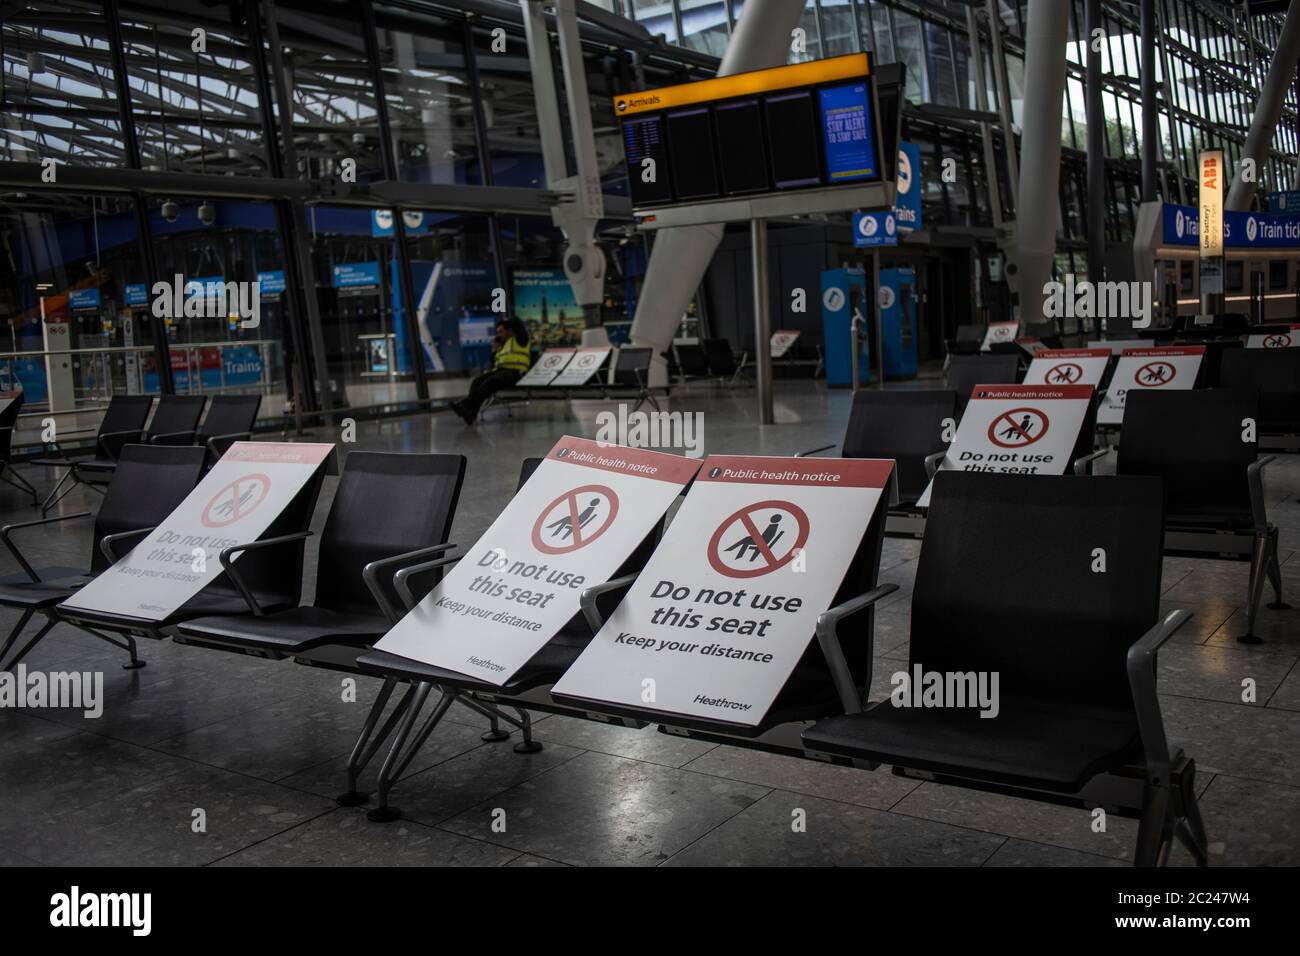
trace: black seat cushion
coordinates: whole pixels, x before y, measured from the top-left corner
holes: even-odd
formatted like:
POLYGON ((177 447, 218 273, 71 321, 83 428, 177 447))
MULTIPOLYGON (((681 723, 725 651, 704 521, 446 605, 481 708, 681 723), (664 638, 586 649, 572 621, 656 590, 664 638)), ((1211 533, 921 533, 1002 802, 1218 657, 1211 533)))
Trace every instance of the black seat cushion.
POLYGON ((0 577, 0 605, 22 608, 40 609, 59 604, 94 579, 85 569, 58 566, 35 569, 40 581, 34 583, 23 573, 0 577))
POLYGON ((1141 751, 1137 725, 1122 712, 1064 713, 1026 702, 1013 703, 1003 700, 997 717, 981 718, 977 709, 897 707, 887 699, 864 713, 827 718, 803 733, 803 740, 817 750, 984 781, 1050 789, 1059 792, 1076 793, 1092 776, 1124 765, 1141 751))
POLYGON ((180 634, 212 643, 228 644, 240 647, 264 648, 293 653, 328 643, 367 646, 375 642, 388 628, 388 623, 381 613, 348 612, 310 606, 301 606, 262 616, 205 616, 186 621, 178 627, 180 634))

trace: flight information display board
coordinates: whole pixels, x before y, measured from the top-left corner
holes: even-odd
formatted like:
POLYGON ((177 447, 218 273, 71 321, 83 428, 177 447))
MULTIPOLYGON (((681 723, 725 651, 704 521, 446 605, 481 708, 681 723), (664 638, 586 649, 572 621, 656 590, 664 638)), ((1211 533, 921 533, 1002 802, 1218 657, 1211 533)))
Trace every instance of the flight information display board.
POLYGON ((614 97, 614 109, 622 124, 633 206, 639 208, 883 181, 884 177, 878 109, 870 54, 860 53, 727 76, 614 97))

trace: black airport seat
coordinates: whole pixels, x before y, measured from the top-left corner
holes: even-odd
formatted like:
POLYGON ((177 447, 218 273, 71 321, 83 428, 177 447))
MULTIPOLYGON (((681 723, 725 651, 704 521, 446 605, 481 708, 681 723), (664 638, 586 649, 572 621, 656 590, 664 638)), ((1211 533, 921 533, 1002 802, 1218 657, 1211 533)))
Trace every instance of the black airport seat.
POLYGON ((706 378, 711 374, 707 354, 702 344, 695 342, 674 344, 671 351, 675 358, 678 374, 683 380, 706 378))
POLYGON ((18 419, 23 403, 23 391, 17 390, 9 403, 0 413, 0 480, 30 495, 34 506, 39 504, 40 500, 35 488, 17 471, 12 459, 13 440, 18 419))
POLYGON ((262 400, 261 394, 246 395, 218 395, 212 397, 202 423, 198 429, 195 443, 204 446, 208 455, 207 468, 216 462, 234 442, 251 439, 262 400))
MULTIPOLYGON (((1100 775, 1142 781, 1117 807, 1128 815, 1141 815, 1136 862, 1149 865, 1160 860, 1175 828, 1199 862, 1205 861, 1206 843, 1196 807, 1191 761, 1168 749, 1155 690, 1155 651, 1191 614, 1184 609, 1160 618, 1163 519, 1161 482, 1148 477, 1007 476, 981 473, 938 473, 913 591, 908 676, 937 674, 947 687, 983 679, 990 693, 980 701, 950 697, 925 706, 918 687, 908 694, 896 693, 865 709, 855 692, 843 694, 845 715, 822 720, 802 734, 808 748, 871 766, 889 764, 901 775, 1079 805, 1116 804, 1118 789, 1105 801, 1090 799, 1089 788, 1100 775)), ((837 671, 845 673, 844 652, 856 644, 826 615, 818 624, 818 638, 837 671)))
POLYGON ((1016 384, 1019 380, 1019 356, 1015 354, 982 354, 952 354, 947 372, 947 387, 956 394, 958 413, 963 414, 976 385, 993 385, 1016 384))
POLYGON ((1239 348, 1223 352, 1219 384, 1231 388, 1256 388, 1260 394, 1259 433, 1262 439, 1261 444, 1266 450, 1275 447, 1279 450, 1300 451, 1300 348, 1253 349, 1239 348))
MULTIPOLYGON (((395 620, 395 595, 389 589, 393 572, 455 546, 446 542, 458 501, 466 466, 465 456, 437 454, 401 454, 355 451, 349 453, 320 540, 313 602, 267 614, 250 601, 243 615, 192 618, 178 625, 175 642, 276 658, 300 655, 324 644, 367 647, 385 633, 395 620)), ((228 565, 229 553, 223 553, 222 560, 236 580, 243 579, 243 561, 228 565)), ((266 541, 242 549, 250 554, 273 543, 266 541)))
POLYGON ((1181 391, 1146 391, 1129 393, 1115 470, 1118 475, 1151 475, 1164 479, 1167 549, 1171 553, 1214 558, 1247 559, 1251 562, 1247 600, 1247 629, 1239 638, 1243 643, 1257 643, 1254 628, 1266 576, 1271 582, 1276 596, 1271 609, 1287 609, 1282 600, 1278 550, 1278 529, 1267 521, 1261 471, 1272 457, 1259 458, 1257 436, 1248 434, 1247 420, 1259 422, 1259 396, 1256 390, 1219 388, 1181 391))
MULTIPOLYGON (((155 620, 81 608, 61 607, 56 609, 60 619, 86 629, 105 630, 124 635, 163 639, 180 623, 207 616, 246 615, 254 604, 265 614, 296 607, 300 602, 303 577, 305 540, 326 470, 332 467, 332 454, 272 521, 258 541, 245 546, 228 548, 220 554, 223 572, 177 610, 160 620, 155 620), (230 558, 238 551, 245 551, 233 573, 230 558)), ((191 449, 203 455, 204 450, 195 446, 191 449)))
POLYGON ((87 462, 115 462, 126 444, 140 441, 154 398, 150 395, 115 395, 110 400, 99 426, 92 457, 72 457, 66 453, 57 439, 47 444, 47 449, 52 456, 33 460, 32 464, 50 467, 64 467, 68 469, 42 504, 42 513, 47 514, 50 508, 74 489, 83 479, 78 473, 78 465, 87 462))
POLYGON ((744 368, 747 357, 747 353, 741 355, 739 362, 728 340, 721 338, 705 338, 700 341, 706 355, 710 373, 724 384, 735 385, 744 368))
MULTIPOLYGON (((73 519, 90 517, 90 512, 46 518, 10 525, 0 531, 0 537, 23 571, 0 579, 0 605, 18 609, 23 613, 0 650, 0 663, 7 669, 17 664, 59 620, 52 610, 124 554, 160 522, 192 491, 202 474, 203 450, 193 447, 130 445, 121 448, 118 467, 109 481, 103 501, 94 519, 92 543, 87 567, 32 567, 12 538, 11 533, 73 519), (49 619, 44 626, 6 665, 4 659, 33 614, 40 611, 49 619)), ((133 665, 136 661, 134 643, 129 638, 125 644, 117 644, 130 652, 133 665)))
MULTIPOLYGON (((855 395, 840 455, 846 458, 894 459, 898 501, 891 504, 885 531, 891 533, 921 534, 925 524, 915 505, 930 481, 925 459, 945 451, 949 444, 943 437, 956 421, 956 393, 946 390, 909 389, 905 390, 861 390, 855 395)), ((809 455, 828 450, 835 446, 826 446, 802 454, 809 455)))

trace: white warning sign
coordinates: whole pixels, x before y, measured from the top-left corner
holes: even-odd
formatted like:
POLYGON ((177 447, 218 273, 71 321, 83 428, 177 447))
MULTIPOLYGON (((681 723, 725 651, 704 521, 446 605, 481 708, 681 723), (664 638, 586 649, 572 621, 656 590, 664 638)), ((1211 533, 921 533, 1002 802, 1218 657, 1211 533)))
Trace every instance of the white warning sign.
POLYGON ((1027 370, 1023 384, 1042 384, 1055 386, 1085 384, 1098 389, 1112 355, 1109 349, 1103 348, 1039 350, 1027 370))
POLYGON ((1250 348, 1275 349, 1300 347, 1300 324, 1292 324, 1287 331, 1273 330, 1266 333, 1252 334, 1245 337, 1245 347, 1250 348))
POLYGON ((566 437, 560 440, 491 526, 432 592, 376 645, 377 649, 461 673, 497 685, 504 684, 578 612, 581 591, 607 580, 643 540, 697 470, 698 462, 683 457, 566 437))
POLYGON ((317 443, 236 442, 188 496, 140 544, 60 606, 158 621, 167 618, 224 572, 218 557, 225 548, 256 541, 324 464, 334 445, 317 443))
MULTIPOLYGON (((1031 385, 977 386, 962 418, 955 437, 940 465, 940 470, 952 470, 1034 475, 1058 475, 1064 473, 1068 467, 1093 394, 1091 385, 1031 385)), ((918 501, 919 506, 928 506, 933 485, 932 481, 918 501)))
POLYGON ((801 335, 800 330, 788 330, 782 329, 774 332, 771 337, 770 354, 773 359, 780 358, 785 355, 801 335))
POLYGON ((609 347, 577 348, 565 367, 550 383, 555 386, 580 386, 586 384, 602 367, 613 350, 609 347))
POLYGON ((1104 425, 1116 425, 1122 422, 1127 395, 1134 389, 1192 389, 1196 382, 1205 351, 1205 346, 1177 346, 1175 347, 1129 348, 1122 351, 1109 385, 1098 411, 1097 422, 1104 425))
POLYGON ((1019 322, 1014 320, 1000 321, 990 322, 981 345, 981 351, 988 351, 991 345, 1013 343, 1016 339, 1019 328, 1019 322))
POLYGON ((515 383, 520 386, 544 386, 550 384, 562 371, 569 362, 576 351, 574 348, 554 348, 545 350, 536 363, 515 383))
POLYGON ((586 649, 553 689, 553 695, 663 714, 700 717, 747 726, 760 724, 815 634, 816 617, 832 603, 890 478, 894 462, 877 460, 710 456, 645 570, 586 649))

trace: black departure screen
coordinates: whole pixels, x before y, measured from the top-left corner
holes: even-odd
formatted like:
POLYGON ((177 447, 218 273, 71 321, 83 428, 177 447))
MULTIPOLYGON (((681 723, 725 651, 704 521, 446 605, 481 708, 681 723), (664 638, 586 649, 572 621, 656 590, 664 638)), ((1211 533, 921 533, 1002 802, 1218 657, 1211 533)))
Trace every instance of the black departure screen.
POLYGON ((623 123, 623 133, 631 196, 634 206, 639 207, 668 203, 674 200, 662 116, 650 116, 643 118, 630 118, 623 123), (653 160, 653 168, 647 167, 643 162, 647 158, 653 160))
POLYGON ((774 184, 779 190, 820 184, 822 179, 818 143, 821 136, 816 105, 811 91, 802 91, 797 93, 769 95, 765 99, 770 157, 774 184))
POLYGON ((761 111, 757 99, 717 105, 714 112, 723 190, 728 195, 762 192, 771 189, 767 169, 761 111))
POLYGON ((712 125, 708 107, 699 108, 667 113, 667 127, 674 191, 679 201, 715 198, 721 193, 714 158, 712 125))

